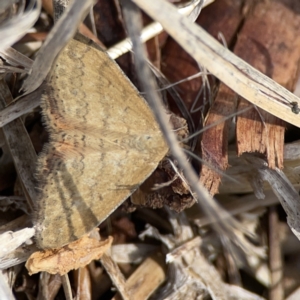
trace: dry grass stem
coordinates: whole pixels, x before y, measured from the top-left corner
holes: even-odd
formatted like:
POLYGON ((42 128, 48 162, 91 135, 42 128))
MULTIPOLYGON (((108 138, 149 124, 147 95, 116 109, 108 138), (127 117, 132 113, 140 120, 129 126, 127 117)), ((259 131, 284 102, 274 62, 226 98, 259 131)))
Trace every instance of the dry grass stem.
MULTIPOLYGON (((107 50, 107 54, 113 59, 115 59, 128 52, 132 50, 132 45, 130 37, 128 37, 115 45, 111 47, 107 50)), ((141 31, 140 37, 142 44, 161 33, 164 30, 161 24, 157 22, 153 22, 145 27, 141 31)), ((197 9, 201 1, 199 0, 194 0, 189 3, 182 8, 178 8, 178 13, 188 16, 192 13, 193 22, 198 16, 193 16, 192 12, 197 9)), ((205 0, 203 3, 203 7, 204 7, 212 3, 215 0, 205 0)))

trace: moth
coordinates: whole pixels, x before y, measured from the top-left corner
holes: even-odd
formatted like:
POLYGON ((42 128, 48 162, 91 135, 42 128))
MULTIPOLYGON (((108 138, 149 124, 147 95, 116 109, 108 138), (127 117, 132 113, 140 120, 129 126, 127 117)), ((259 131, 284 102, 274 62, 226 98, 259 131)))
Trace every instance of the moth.
POLYGON ((38 206, 35 214, 36 236, 37 244, 41 249, 61 247, 81 237, 105 220, 154 170, 167 153, 168 149, 158 125, 146 102, 116 64, 106 53, 74 39, 64 48, 56 60, 48 77, 41 102, 43 119, 50 136, 49 141, 38 159, 37 170, 37 177, 39 181, 39 189, 38 206))

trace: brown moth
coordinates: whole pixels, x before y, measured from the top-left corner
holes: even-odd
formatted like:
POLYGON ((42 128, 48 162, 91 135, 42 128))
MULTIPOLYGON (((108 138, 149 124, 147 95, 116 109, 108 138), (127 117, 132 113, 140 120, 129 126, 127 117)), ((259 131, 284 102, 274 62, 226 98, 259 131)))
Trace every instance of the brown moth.
POLYGON ((81 237, 107 218, 153 171, 166 154, 168 149, 152 112, 145 101, 115 63, 104 52, 72 39, 59 55, 52 68, 41 103, 44 121, 50 136, 50 141, 45 147, 38 160, 37 173, 39 181, 39 197, 35 220, 37 231, 36 239, 39 247, 44 249, 60 247, 81 237))

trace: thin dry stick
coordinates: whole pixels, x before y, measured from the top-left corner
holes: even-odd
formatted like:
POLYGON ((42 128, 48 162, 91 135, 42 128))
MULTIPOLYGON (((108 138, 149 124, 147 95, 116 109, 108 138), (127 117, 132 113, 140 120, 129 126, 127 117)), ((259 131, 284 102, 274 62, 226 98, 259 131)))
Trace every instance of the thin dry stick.
POLYGON ((77 29, 77 27, 84 17, 88 12, 93 2, 92 0, 88 0, 84 1, 80 0, 74 0, 70 6, 66 10, 62 17, 58 20, 49 34, 45 42, 39 51, 37 56, 34 62, 32 67, 32 71, 30 75, 24 82, 22 89, 26 91, 26 95, 38 88, 46 77, 50 70, 55 59, 60 51, 75 34, 77 29))
POLYGON ((276 207, 273 206, 269 208, 269 261, 271 280, 271 286, 269 290, 269 300, 284 300, 284 292, 282 283, 283 271, 281 252, 281 245, 279 236, 279 229, 278 216, 277 212, 276 207))
POLYGON ((201 65, 241 96, 261 108, 293 125, 300 127, 300 116, 296 113, 300 113, 300 102, 299 98, 251 66, 224 47, 200 27, 192 22, 187 18, 179 14, 173 5, 164 0, 155 0, 151 1, 143 0, 134 0, 134 2, 150 16, 157 21, 161 23, 165 30, 201 65))
POLYGON ((66 299, 67 300, 71 300, 73 299, 72 295, 72 291, 69 278, 67 274, 61 276, 64 292, 66 299))
MULTIPOLYGON (((113 59, 115 59, 124 54, 132 50, 132 44, 130 39, 129 37, 125 39, 116 44, 107 50, 107 54, 113 59)), ((161 33, 163 30, 163 28, 161 24, 157 22, 153 22, 142 29, 140 37, 141 41, 144 43, 154 37, 161 33)), ((185 6, 180 8, 178 8, 178 12, 185 15, 190 15, 200 4, 200 9, 212 3, 215 0, 193 0, 185 6)))
MULTIPOLYGON (((279 201, 272 191, 266 191, 264 199, 257 199, 253 193, 245 196, 239 197, 227 196, 219 200, 220 204, 233 216, 237 215, 253 210, 257 208, 262 208, 273 205, 279 204, 279 201)), ((188 217, 196 224, 201 227, 211 224, 211 220, 202 214, 194 211, 193 210, 193 214, 188 217)))
POLYGON ((198 177, 192 168, 178 142, 175 135, 171 129, 162 104, 157 92, 157 88, 145 58, 146 56, 145 46, 141 44, 139 37, 139 32, 141 29, 141 19, 140 14, 136 7, 132 2, 125 0, 123 10, 128 32, 132 39, 135 56, 136 68, 137 73, 143 87, 149 103, 159 124, 167 142, 171 152, 177 160, 179 165, 182 170, 192 189, 196 194, 198 199, 201 199, 202 208, 205 212, 215 223, 215 227, 219 232, 231 237, 234 241, 235 238, 238 243, 237 237, 233 234, 231 225, 237 227, 238 223, 216 203, 206 189, 199 182, 198 177), (217 224, 220 220, 223 225, 217 224), (221 221, 225 219, 226 217, 226 222, 221 221))
POLYGON ((0 111, 0 128, 11 122, 16 119, 30 112, 34 109, 38 107, 40 104, 40 99, 42 91, 42 89, 37 89, 37 90, 30 94, 23 97, 18 101, 14 102, 0 111))
POLYGON ((202 244, 202 240, 200 236, 198 236, 188 241, 174 249, 169 253, 167 254, 166 261, 167 263, 171 263, 177 259, 183 256, 183 254, 184 254, 193 249, 197 247, 199 249, 202 244))
POLYGON ((116 263, 115 263, 109 255, 105 254, 104 254, 101 259, 102 264, 105 269, 119 292, 122 296, 124 300, 128 300, 132 299, 132 298, 128 292, 126 286, 126 282, 124 277, 116 263))

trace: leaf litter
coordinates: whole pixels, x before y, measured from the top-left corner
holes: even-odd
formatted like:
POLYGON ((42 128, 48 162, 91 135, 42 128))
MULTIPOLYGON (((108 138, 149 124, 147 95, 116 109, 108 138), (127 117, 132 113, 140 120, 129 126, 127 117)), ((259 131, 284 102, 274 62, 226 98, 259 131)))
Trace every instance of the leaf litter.
MULTIPOLYGON (((13 103, 6 103, 0 116, 9 117, 2 126, 9 123, 12 129, 5 129, 16 141, 2 142, 1 168, 4 175, 1 185, 2 196, 11 201, 6 201, 5 216, 1 217, 2 241, 7 245, 3 236, 8 236, 10 252, 1 256, 1 292, 9 298, 13 290, 16 299, 23 293, 43 299, 54 299, 56 293, 62 293, 62 285, 67 298, 71 288, 79 297, 85 292, 91 296, 99 298, 110 290, 112 280, 119 293, 125 298, 147 299, 153 292, 153 299, 203 299, 208 295, 214 299, 274 299, 275 295, 281 295, 281 299, 289 299, 289 295, 296 294, 300 284, 288 259, 298 260, 298 240, 288 229, 283 211, 278 204, 280 200, 288 216, 288 222, 297 237, 298 233, 297 207, 294 200, 298 199, 299 179, 298 130, 288 125, 284 125, 286 138, 284 146, 282 129, 278 140, 268 128, 269 118, 253 109, 258 116, 254 119, 256 128, 250 132, 258 140, 263 131, 268 131, 267 148, 271 139, 281 150, 271 150, 280 159, 272 161, 268 152, 248 153, 258 150, 250 147, 247 138, 251 116, 236 116, 248 122, 235 130, 235 121, 226 120, 228 133, 221 135, 222 130, 204 131, 201 142, 197 139, 193 152, 198 156, 205 148, 206 156, 202 154, 202 166, 193 161, 195 168, 202 174, 210 171, 206 160, 219 170, 217 179, 206 180, 208 189, 218 200, 252 235, 246 237, 243 231, 232 228, 235 236, 239 236, 242 249, 225 236, 220 236, 211 225, 211 220, 203 215, 203 211, 196 205, 178 214, 166 206, 167 202, 158 210, 153 210, 155 201, 147 208, 128 202, 123 206, 130 214, 118 209, 101 227, 101 234, 104 238, 113 235, 115 246, 121 246, 124 250, 114 251, 114 246, 110 247, 111 254, 107 254, 101 264, 93 262, 79 270, 83 275, 73 273, 78 280, 70 280, 71 285, 68 293, 68 277, 50 276, 44 271, 36 280, 36 288, 30 291, 29 281, 24 278, 24 263, 36 249, 33 237, 34 229, 30 227, 30 217, 22 218, 23 212, 30 212, 32 205, 29 199, 34 198, 34 179, 30 180, 30 167, 22 167, 22 149, 40 144, 39 135, 33 132, 40 121, 37 95, 30 94, 15 102, 24 76, 16 76, 15 66, 28 73, 31 62, 7 47, 19 40, 22 33, 19 26, 13 29, 20 35, 1 49, 1 56, 7 65, 6 85, 2 84, 2 90, 13 103), (21 185, 19 194, 13 177, 8 176, 8 144, 12 148, 13 158, 21 185), (237 131, 245 141, 239 158, 232 149, 237 142, 231 132, 237 131), (267 251, 269 245, 274 245, 274 239, 279 241, 276 247, 286 259, 286 265, 282 260, 267 251), (275 286, 274 281, 277 275, 272 267, 281 260, 281 282, 275 286), (267 219, 273 218, 269 206, 274 206, 279 218, 272 223, 273 229, 266 226, 267 219), (16 195, 27 200, 28 208, 18 209, 16 195), (214 137, 222 140, 207 147, 204 136, 209 141, 214 137), (228 162, 220 165, 219 156, 214 154, 217 149, 228 162), (55 282, 54 294, 50 295, 51 289, 47 288, 48 282, 55 282), (116 222, 121 219, 130 226, 121 228, 116 222), (24 123, 25 127, 11 123, 19 120, 24 123), (246 283, 249 278, 254 282, 251 287, 246 283), (20 126, 18 135, 11 132, 20 126), (152 255, 146 250, 147 246, 154 251, 152 255), (28 141, 27 133, 36 140, 28 141), (237 179, 232 181, 221 173, 237 179), (292 140, 288 136, 290 131, 294 133, 292 140), (9 271, 15 275, 9 280, 9 271), (228 139, 231 144, 226 151, 228 139), (277 236, 272 234, 278 228, 277 236), (23 238, 21 247, 19 237, 23 238), (133 264, 139 264, 137 270, 133 264)), ((217 0, 202 10, 196 22, 216 37, 221 31, 230 50, 235 50, 239 42, 247 48, 238 55, 247 55, 254 60, 253 65, 261 71, 263 67, 255 66, 266 63, 270 57, 274 75, 282 67, 277 60, 296 66, 297 57, 285 52, 281 58, 272 58, 271 51, 268 45, 274 36, 293 51, 297 53, 297 39, 293 39, 299 17, 299 4, 294 1, 273 1, 255 4, 250 1, 227 1, 217 0), (279 29, 269 36, 263 35, 262 40, 243 40, 247 26, 252 29, 260 28, 256 11, 262 12, 267 6, 271 17, 273 9, 292 22, 291 28, 282 33, 279 29), (257 46, 254 50, 248 50, 251 43, 257 46), (237 30, 241 41, 236 40, 237 30)), ((191 120, 187 120, 188 124, 193 123, 194 132, 209 124, 215 124, 216 120, 208 121, 218 98, 224 102, 224 87, 210 74, 171 87, 188 109, 191 120)), ((165 37, 156 38, 147 44, 149 53, 157 53, 153 58, 170 84, 204 70, 191 58, 164 33, 165 37)), ((272 78, 292 91, 297 79, 297 70, 291 70, 285 65, 287 82, 272 78)), ((150 185, 147 189, 158 194, 163 187, 159 185, 174 179, 176 175, 159 172, 155 190, 150 185)), ((228 106, 240 99, 230 90, 231 100, 218 106, 219 119, 223 128, 222 118, 229 114, 228 106)), ((97 24, 104 1, 99 1, 94 10, 97 32, 105 32, 112 24, 97 24)), ((161 92, 171 111, 184 115, 166 90, 161 92)), ((2 6, 2 12, 9 8, 10 12, 18 11, 23 5, 22 1, 14 1, 13 6, 2 6)), ((123 39, 124 33, 122 38, 113 40, 113 35, 106 35, 106 40, 100 38, 108 48, 123 39)), ((128 76, 136 83, 131 59, 125 60, 128 76)), ((123 26, 122 20, 111 17, 110 21, 118 24, 116 32, 123 26)), ((177 200, 168 193, 163 193, 170 204, 177 200)), ((111 6, 108 11, 114 16, 121 8, 111 6)), ((26 9, 33 8, 32 18, 37 18, 36 12, 37 6, 27 5, 26 9)), ((27 46, 20 41, 17 49, 27 46)), ((276 93, 267 97, 280 98, 276 93)), ((45 15, 38 20, 45 23, 45 15)), ((13 14, 8 14, 10 19, 12 25, 13 14)), ((282 111, 289 116, 294 112, 282 111)), ((291 124, 297 122, 292 115, 291 124)), ((30 159, 25 161, 33 166, 30 159)), ((48 14, 46 20, 52 19, 48 14)), ((237 111, 234 105, 232 112, 237 111)))

